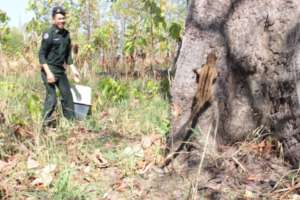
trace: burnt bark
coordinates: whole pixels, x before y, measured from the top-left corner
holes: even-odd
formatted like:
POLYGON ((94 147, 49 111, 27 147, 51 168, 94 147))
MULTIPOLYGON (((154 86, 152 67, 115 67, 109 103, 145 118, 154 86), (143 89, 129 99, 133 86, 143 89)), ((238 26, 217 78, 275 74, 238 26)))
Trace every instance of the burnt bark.
MULTIPOLYGON (((196 88, 195 76, 192 70, 199 67, 205 63, 207 54, 215 50, 218 55, 217 66, 219 74, 214 90, 214 100, 209 108, 196 119, 199 123, 193 128, 200 128, 202 133, 207 133, 211 126, 216 130, 218 145, 231 144, 242 140, 258 127, 262 126, 283 143, 285 157, 297 168, 300 160, 300 122, 299 113, 300 91, 300 2, 296 0, 254 0, 250 1, 242 0, 191 0, 189 8, 189 14, 186 20, 186 29, 179 57, 176 63, 176 72, 171 91, 172 99, 172 125, 171 132, 168 138, 168 149, 172 152, 182 141, 175 138, 181 138, 176 134, 190 116, 192 102, 196 88)), ((204 134, 198 134, 193 137, 192 143, 202 143, 204 134)), ((209 142, 213 142, 214 138, 212 136, 209 142)))

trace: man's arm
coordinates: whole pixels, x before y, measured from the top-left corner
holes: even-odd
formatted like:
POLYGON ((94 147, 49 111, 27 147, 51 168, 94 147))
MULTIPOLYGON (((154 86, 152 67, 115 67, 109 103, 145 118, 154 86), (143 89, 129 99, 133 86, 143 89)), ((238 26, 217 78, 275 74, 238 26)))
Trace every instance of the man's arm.
POLYGON ((72 51, 71 39, 69 38, 68 50, 67 54, 66 63, 68 65, 70 65, 71 70, 73 74, 73 78, 76 83, 80 82, 80 75, 75 65, 73 64, 72 51))
POLYGON ((50 40, 50 36, 47 32, 43 34, 43 37, 39 53, 39 61, 46 74, 48 83, 53 83, 55 82, 55 78, 53 74, 49 68, 48 63, 47 65, 47 60, 46 55, 47 55, 49 50, 50 50, 51 41, 50 40))

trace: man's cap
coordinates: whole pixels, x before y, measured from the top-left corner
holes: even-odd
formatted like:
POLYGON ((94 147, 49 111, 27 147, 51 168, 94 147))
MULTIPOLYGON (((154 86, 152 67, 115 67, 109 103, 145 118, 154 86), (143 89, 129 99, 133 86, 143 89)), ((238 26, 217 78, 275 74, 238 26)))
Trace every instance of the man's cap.
POLYGON ((66 13, 63 7, 57 6, 53 8, 52 11, 52 17, 53 17, 57 14, 61 14, 65 16, 66 14, 66 13))

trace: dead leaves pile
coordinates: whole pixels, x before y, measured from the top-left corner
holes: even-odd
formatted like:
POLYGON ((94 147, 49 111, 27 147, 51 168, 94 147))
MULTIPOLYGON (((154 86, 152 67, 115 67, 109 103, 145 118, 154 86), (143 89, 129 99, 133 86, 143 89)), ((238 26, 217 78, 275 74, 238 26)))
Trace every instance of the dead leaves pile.
POLYGON ((33 139, 35 134, 34 134, 32 130, 30 130, 30 128, 24 125, 13 125, 12 128, 14 134, 16 138, 17 138, 22 141, 26 139, 33 139))
POLYGON ((281 145, 276 141, 269 138, 264 138, 264 139, 242 143, 234 146, 223 147, 222 152, 218 158, 212 158, 209 160, 204 168, 206 174, 209 178, 201 180, 201 185, 206 188, 212 188, 224 197, 227 197, 229 190, 236 198, 247 199, 286 199, 300 199, 300 197, 296 192, 300 192, 300 180, 299 176, 300 170, 290 170, 278 152, 280 152, 281 145))
POLYGON ((144 154, 142 159, 137 162, 136 167, 136 171, 140 174, 144 174, 148 171, 154 166, 160 166, 163 162, 164 158, 162 154, 162 150, 164 146, 163 141, 161 136, 153 134, 153 135, 146 136, 142 137, 141 142, 141 146, 143 150, 144 154))
POLYGON ((29 177, 30 183, 30 185, 36 189, 41 190, 46 190, 50 185, 51 184, 56 173, 57 167, 55 164, 48 164, 43 166, 31 157, 28 157, 27 162, 27 170, 31 171, 31 172, 33 175, 29 177))

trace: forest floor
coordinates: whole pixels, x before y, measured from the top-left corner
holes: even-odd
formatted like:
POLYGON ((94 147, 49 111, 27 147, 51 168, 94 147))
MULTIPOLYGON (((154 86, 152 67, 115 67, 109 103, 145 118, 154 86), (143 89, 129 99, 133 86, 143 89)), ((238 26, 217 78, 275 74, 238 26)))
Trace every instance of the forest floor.
POLYGON ((159 170, 157 166, 164 160, 163 153, 166 135, 170 127, 170 112, 169 103, 163 82, 151 79, 140 79, 116 80, 89 74, 83 78, 83 84, 93 87, 93 96, 92 115, 83 121, 68 122, 61 115, 61 108, 56 113, 59 122, 55 130, 48 130, 45 134, 41 130, 41 121, 40 116, 45 93, 38 69, 23 70, 21 66, 13 66, 11 70, 8 69, 0 74, 0 199, 34 200, 39 199, 69 200, 78 199, 177 199, 300 199, 299 192, 300 184, 298 176, 300 170, 291 170, 288 164, 283 161, 280 143, 267 136, 262 136, 259 128, 247 141, 232 146, 222 147, 220 153, 207 152, 201 155, 196 155, 195 163, 191 159, 187 162, 174 161, 165 171, 159 170), (199 162, 199 158, 203 158, 203 162, 199 162))

